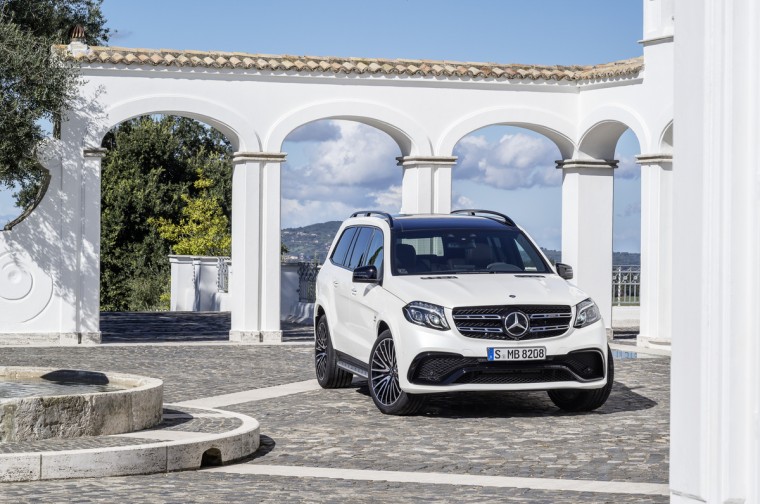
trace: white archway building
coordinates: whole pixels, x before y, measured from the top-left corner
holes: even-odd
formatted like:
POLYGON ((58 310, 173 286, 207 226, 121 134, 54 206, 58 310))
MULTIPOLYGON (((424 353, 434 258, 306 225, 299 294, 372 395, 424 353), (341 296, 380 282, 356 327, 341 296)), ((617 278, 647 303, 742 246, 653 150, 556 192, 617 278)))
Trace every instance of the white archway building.
POLYGON ((493 124, 513 124, 539 131, 556 143, 564 159, 557 164, 563 171, 563 260, 575 266, 578 284, 596 299, 610 323, 613 153, 618 137, 627 128, 634 130, 642 151, 642 344, 669 343, 673 318, 671 489, 672 502, 760 502, 760 357, 758 301, 760 297, 760 120, 760 105, 755 84, 760 76, 760 8, 755 0, 644 0, 644 58, 593 67, 553 68, 421 61, 352 60, 96 48, 71 43, 65 56, 80 61, 87 84, 82 88, 81 103, 68 116, 61 141, 47 146, 43 161, 53 177, 45 198, 26 220, 0 235, 0 342, 97 343, 99 338, 100 145, 104 134, 120 121, 143 114, 169 113, 198 118, 225 133, 238 148, 233 181, 233 313, 231 339, 253 342, 279 338, 279 304, 280 165, 282 140, 298 126, 322 118, 344 118, 365 122, 388 132, 402 149, 403 212, 449 212, 455 142, 473 130, 493 124), (678 40, 673 39, 673 4, 678 17, 678 40), (674 145, 673 110, 680 121, 674 145))
POLYGON ((590 67, 550 67, 426 61, 344 59, 88 47, 76 41, 60 49, 64 58, 80 62, 85 80, 79 103, 63 123, 61 143, 49 147, 46 162, 53 177, 49 192, 35 212, 14 229, 0 234, 0 271, 11 281, 0 283, 1 341, 35 340, 68 343, 99 342, 99 303, 100 175, 101 141, 108 130, 126 119, 147 114, 166 113, 196 118, 222 131, 235 146, 232 216, 233 256, 231 341, 258 342, 279 339, 280 163, 286 158, 281 145, 288 134, 300 126, 319 119, 347 119, 366 123, 387 132, 400 146, 403 175, 401 212, 450 212, 454 144, 471 131, 494 124, 518 125, 544 134, 556 144, 562 156, 562 260, 574 266, 577 284, 596 299, 609 326, 611 319, 612 213, 614 153, 618 137, 630 127, 642 148, 642 262, 643 273, 642 340, 646 343, 670 342, 668 266, 670 262, 670 189, 672 130, 672 17, 657 2, 647 1, 644 57, 590 67))

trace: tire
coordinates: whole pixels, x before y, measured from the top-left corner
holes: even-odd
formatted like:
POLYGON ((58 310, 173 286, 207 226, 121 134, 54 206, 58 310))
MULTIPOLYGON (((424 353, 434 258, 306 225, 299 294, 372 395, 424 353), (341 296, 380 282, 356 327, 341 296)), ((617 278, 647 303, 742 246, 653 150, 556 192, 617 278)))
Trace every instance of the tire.
POLYGON ((368 384, 370 394, 376 406, 382 413, 392 415, 410 415, 416 413, 424 403, 425 396, 409 394, 403 391, 400 387, 394 340, 389 330, 385 330, 380 335, 373 346, 370 356, 370 360, 368 384))
POLYGON ((611 352, 608 346, 607 359, 607 382, 605 386, 599 389, 590 390, 572 389, 560 389, 548 391, 549 397, 554 404, 561 409, 570 412, 586 412, 594 410, 600 407, 607 401, 612 389, 614 377, 614 364, 611 352))
POLYGON ((315 369, 317 380, 321 387, 328 389, 346 387, 351 384, 353 378, 353 374, 337 367, 337 357, 332 345, 329 328, 327 323, 326 316, 323 315, 318 321, 315 330, 315 369))

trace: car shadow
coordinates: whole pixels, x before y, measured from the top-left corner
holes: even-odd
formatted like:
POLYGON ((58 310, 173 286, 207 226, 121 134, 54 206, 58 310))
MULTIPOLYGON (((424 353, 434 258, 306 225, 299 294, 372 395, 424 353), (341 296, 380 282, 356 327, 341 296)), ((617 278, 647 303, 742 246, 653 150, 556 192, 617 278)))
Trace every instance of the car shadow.
MULTIPOLYGON (((422 416, 448 418, 492 418, 601 415, 646 410, 657 406, 657 402, 634 391, 620 382, 614 382, 610 396, 603 406, 591 412, 566 412, 555 406, 544 391, 482 392, 464 392, 435 394, 430 396, 416 416, 422 416)), ((357 393, 364 395, 371 401, 367 381, 353 384, 357 393)))

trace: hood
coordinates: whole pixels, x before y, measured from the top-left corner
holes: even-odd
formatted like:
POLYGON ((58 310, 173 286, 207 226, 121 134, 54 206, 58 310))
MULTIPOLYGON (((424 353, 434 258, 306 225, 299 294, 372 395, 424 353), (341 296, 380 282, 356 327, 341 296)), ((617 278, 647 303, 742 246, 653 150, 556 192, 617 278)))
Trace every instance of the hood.
POLYGON ((573 306, 590 296, 555 274, 528 274, 486 273, 480 274, 431 275, 395 276, 383 286, 406 303, 417 301, 432 303, 448 308, 467 306, 514 304, 565 305, 573 306))

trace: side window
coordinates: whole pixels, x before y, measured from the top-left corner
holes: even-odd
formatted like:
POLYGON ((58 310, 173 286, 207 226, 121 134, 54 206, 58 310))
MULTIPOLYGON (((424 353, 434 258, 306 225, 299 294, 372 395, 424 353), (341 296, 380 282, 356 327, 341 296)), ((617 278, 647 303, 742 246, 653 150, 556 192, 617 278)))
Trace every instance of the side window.
POLYGON ((383 233, 380 229, 375 229, 371 239, 367 255, 367 259, 360 265, 372 265, 376 267, 378 271, 381 275, 383 262, 384 249, 383 245, 384 245, 383 233))
POLYGON ((346 228, 341 236, 336 246, 330 259, 335 264, 339 266, 343 266, 345 262, 346 256, 353 239, 356 233, 357 229, 356 227, 346 228))
POLYGON ((368 246, 374 229, 367 227, 361 227, 350 255, 350 258, 346 267, 352 271, 362 263, 366 256, 368 246))

